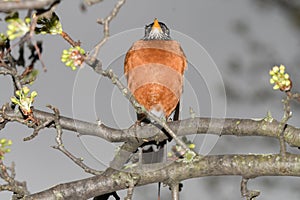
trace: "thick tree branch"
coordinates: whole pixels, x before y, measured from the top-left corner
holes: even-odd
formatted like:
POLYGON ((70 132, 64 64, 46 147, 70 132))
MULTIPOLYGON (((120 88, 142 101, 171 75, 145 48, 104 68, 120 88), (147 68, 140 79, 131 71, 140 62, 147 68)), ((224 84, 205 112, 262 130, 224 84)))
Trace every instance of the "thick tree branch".
POLYGON ((131 172, 127 172, 110 169, 113 172, 108 175, 104 174, 81 180, 58 185, 41 192, 30 195, 25 199, 41 199, 53 200, 60 196, 66 199, 86 199, 95 196, 111 192, 128 188, 128 181, 132 180, 136 182, 136 186, 144 185, 159 182, 167 182, 171 179, 180 181, 192 178, 208 176, 238 175, 247 178, 252 178, 260 176, 300 176, 300 155, 287 154, 284 159, 278 154, 273 155, 269 154, 263 155, 217 155, 201 157, 201 159, 196 159, 188 164, 183 162, 175 162, 167 164, 159 170, 153 171, 153 166, 145 166, 145 168, 133 168, 131 172))
MULTIPOLYGON (((277 130, 280 122, 272 118, 252 119, 238 119, 206 118, 192 118, 168 123, 169 127, 176 132, 177 136, 181 136, 195 134, 209 134, 224 135, 247 136, 265 136, 279 138, 277 130)), ((167 138, 159 129, 152 125, 140 126, 133 126, 128 129, 117 129, 111 128, 102 124, 92 123, 61 116, 60 117, 60 123, 63 129, 77 132, 81 135, 87 135, 100 137, 110 142, 124 142, 133 141, 131 142, 141 141, 144 139, 161 141, 167 138), (150 132, 155 136, 148 138, 149 132, 150 132)), ((284 133, 284 140, 291 146, 300 147, 300 129, 290 125, 286 125, 284 133)), ((39 110, 33 109, 33 113, 36 118, 41 121, 47 121, 54 118, 54 114, 39 110)), ((17 113, 12 110, 6 110, 5 115, 14 118, 16 117, 23 118, 20 112, 17 113)), ((6 124, 7 120, 3 120, 0 123, 1 128, 1 123, 6 124)), ((0 112, 0 118, 5 116, 0 112)), ((48 127, 54 127, 53 125, 48 127)))

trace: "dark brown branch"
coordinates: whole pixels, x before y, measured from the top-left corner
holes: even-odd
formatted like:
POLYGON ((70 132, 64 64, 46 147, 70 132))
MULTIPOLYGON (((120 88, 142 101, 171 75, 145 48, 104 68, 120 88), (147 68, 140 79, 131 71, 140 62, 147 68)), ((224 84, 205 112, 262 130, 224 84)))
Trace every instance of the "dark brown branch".
POLYGON ((287 154, 283 160, 280 154, 272 155, 216 155, 203 157, 200 159, 196 159, 192 162, 188 164, 181 162, 174 162, 167 165, 159 170, 153 171, 153 166, 142 168, 132 169, 132 172, 127 172, 110 169, 113 172, 108 175, 104 173, 104 174, 81 180, 58 185, 36 194, 30 195, 25 199, 55 199, 59 194, 65 199, 87 199, 99 195, 111 192, 128 188, 128 180, 136 180, 136 186, 144 185, 159 182, 167 182, 171 179, 180 181, 192 178, 210 176, 235 175, 239 175, 245 178, 252 178, 260 176, 300 176, 300 155, 287 154))

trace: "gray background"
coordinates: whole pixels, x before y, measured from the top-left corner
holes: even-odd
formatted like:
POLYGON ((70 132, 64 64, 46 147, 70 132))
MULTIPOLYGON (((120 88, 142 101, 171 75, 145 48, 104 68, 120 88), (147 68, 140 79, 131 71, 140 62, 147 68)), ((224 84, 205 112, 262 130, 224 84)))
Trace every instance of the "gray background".
MULTIPOLYGON (((292 77, 294 89, 298 90, 299 62, 299 27, 295 26, 284 9, 271 3, 261 4, 256 1, 240 1, 236 0, 220 1, 190 1, 128 0, 117 17, 111 24, 111 35, 118 34, 100 50, 99 58, 104 61, 104 66, 113 68, 118 75, 122 76, 124 54, 133 42, 143 36, 143 27, 156 17, 167 24, 173 37, 181 42, 189 60, 198 58, 203 61, 199 66, 190 63, 185 75, 185 86, 181 118, 189 118, 189 107, 191 106, 198 116, 232 117, 245 118, 263 118, 269 110, 275 119, 282 118, 281 92, 273 91, 269 81, 268 71, 275 64, 285 64, 292 77), (195 44, 200 44, 207 52, 199 47, 195 53, 187 37, 193 38, 195 44), (221 76, 216 75, 204 76, 218 70, 221 76), (216 65, 207 58, 209 54, 216 65), (225 86, 226 96, 222 93, 225 86)), ((118 91, 111 86, 110 81, 100 77, 87 67, 74 72, 60 63, 60 56, 63 49, 70 47, 60 36, 35 36, 35 40, 44 39, 44 51, 43 58, 48 70, 46 74, 41 69, 38 79, 31 88, 39 93, 34 106, 39 109, 46 110, 45 105, 51 104, 59 108, 62 115, 93 122, 99 119, 104 123, 115 128, 126 128, 134 122, 134 113, 127 102, 118 91)), ((16 161, 17 180, 26 180, 30 191, 35 192, 43 190, 57 184, 91 176, 84 172, 61 153, 51 148, 54 144, 55 130, 44 130, 33 140, 25 143, 21 140, 33 132, 22 125, 9 123, 0 136, 13 139, 12 152, 6 156, 5 163, 16 161)), ((59 5, 57 11, 64 29, 72 38, 81 40, 84 50, 90 50, 102 36, 102 27, 95 23, 97 18, 107 16, 116 1, 106 1, 89 9, 85 14, 79 11, 79 1, 64 1, 59 5)), ((206 149, 199 149, 208 154, 245 153, 277 153, 279 149, 278 140, 260 137, 239 138, 226 136, 219 139, 214 137, 200 137, 194 138, 198 146, 212 144, 206 149)), ((184 188, 181 194, 181 199, 240 199, 240 177, 229 176, 225 177, 208 177, 184 181, 184 188)), ((66 147, 78 157, 83 157, 86 163, 97 169, 104 169, 109 162, 117 145, 112 145, 98 138, 86 137, 78 137, 72 132, 64 131, 64 142, 66 147)), ((291 177, 261 177, 250 181, 250 188, 261 190, 262 194, 259 199, 299 199, 299 179, 291 177)), ((156 199, 157 184, 135 189, 134 199, 156 199)), ((0 104, 7 102, 12 94, 10 77, 0 77, 0 104)), ((297 127, 299 123, 299 110, 296 104, 292 107, 294 116, 289 122, 297 127)), ((162 190, 163 199, 170 199, 168 188, 162 190)), ((8 199, 10 194, 1 192, 0 199, 8 199)), ((1 32, 5 31, 5 24, 1 22, 1 32)), ((298 151, 288 148, 294 152, 298 151)))

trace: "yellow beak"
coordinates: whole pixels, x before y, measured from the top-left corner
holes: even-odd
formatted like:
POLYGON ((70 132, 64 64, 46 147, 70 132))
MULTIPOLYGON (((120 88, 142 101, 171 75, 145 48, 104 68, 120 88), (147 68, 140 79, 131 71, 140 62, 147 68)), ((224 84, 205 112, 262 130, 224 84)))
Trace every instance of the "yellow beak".
POLYGON ((156 17, 154 20, 154 25, 153 23, 152 29, 160 29, 161 31, 161 27, 156 17))

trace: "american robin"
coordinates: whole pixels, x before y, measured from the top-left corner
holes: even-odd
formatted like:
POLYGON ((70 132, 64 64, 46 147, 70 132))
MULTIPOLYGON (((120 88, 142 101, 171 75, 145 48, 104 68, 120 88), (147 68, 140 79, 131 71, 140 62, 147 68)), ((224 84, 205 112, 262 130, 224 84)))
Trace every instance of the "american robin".
MULTIPOLYGON (((179 109, 179 102, 183 86, 183 74, 186 67, 186 58, 180 44, 176 41, 171 39, 168 27, 163 23, 155 19, 153 23, 145 26, 145 35, 142 39, 135 42, 129 50, 126 55, 124 67, 124 71, 126 76, 129 88, 138 102, 142 105, 149 111, 156 115, 157 117, 169 120, 172 113, 175 113, 173 120, 178 118, 178 112, 174 112, 179 109)), ((138 120, 147 121, 144 116, 138 116, 138 120)))
MULTIPOLYGON (((165 120, 178 120, 179 112, 179 102, 183 86, 183 74, 187 64, 185 55, 180 45, 177 41, 171 39, 168 27, 163 23, 155 19, 153 23, 145 26, 145 34, 143 38, 135 42, 126 54, 124 66, 124 71, 127 79, 128 87, 138 102, 142 105, 149 111, 156 115, 156 116, 165 120)), ((161 162, 163 158, 163 152, 150 156, 152 162, 161 162)), ((139 122, 151 123, 144 115, 138 115, 137 117, 139 122)), ((144 148, 143 152, 153 152, 153 146, 147 150, 144 148)), ((157 146, 159 150, 166 142, 163 142, 157 146)), ((145 155, 143 159, 145 163, 150 161, 145 161, 146 157, 145 155)))
MULTIPOLYGON (((153 23, 145 26, 145 34, 143 38, 135 42, 126 54, 124 66, 124 70, 127 80, 129 88, 138 102, 158 117, 167 120, 178 120, 179 112, 179 102, 183 86, 183 74, 187 64, 185 55, 180 45, 177 41, 171 39, 168 27, 163 23, 155 19, 153 23), (174 117, 170 117, 172 113, 174 117)), ((152 162, 160 162, 163 156, 158 154, 155 156, 152 155, 152 162)), ((150 120, 146 118, 142 115, 138 115, 138 121, 143 122, 150 123, 150 120)), ((144 148, 144 152, 151 152, 153 148, 146 151, 144 148)), ((158 146, 164 146, 165 142, 158 146)))
MULTIPOLYGON (((165 120, 178 120, 179 114, 179 102, 183 86, 183 75, 187 64, 185 55, 180 45, 177 41, 171 39, 168 27, 163 23, 155 19, 153 23, 145 26, 145 34, 143 38, 135 42, 126 54, 124 66, 124 71, 127 79, 128 87, 138 102, 142 105, 149 111, 156 115, 156 116, 165 120), (172 113, 174 117, 170 117, 172 113)), ((153 145, 147 149, 143 149, 143 163, 149 163, 149 158, 150 156, 150 162, 161 162, 163 158, 163 146, 165 146, 166 141, 156 145, 159 150, 154 151, 153 145), (148 156, 144 156, 147 151, 148 156)), ((137 116, 139 122, 151 123, 151 121, 141 114, 137 116)), ((158 199, 160 199, 160 184, 159 182, 158 199)))

